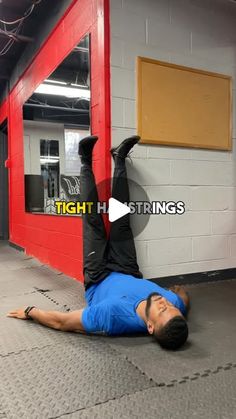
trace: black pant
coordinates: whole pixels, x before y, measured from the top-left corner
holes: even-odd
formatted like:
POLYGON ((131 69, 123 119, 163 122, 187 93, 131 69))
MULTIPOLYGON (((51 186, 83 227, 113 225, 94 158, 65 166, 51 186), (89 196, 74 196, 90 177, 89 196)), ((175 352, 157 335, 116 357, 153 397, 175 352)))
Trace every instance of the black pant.
MULTIPOLYGON (((143 278, 137 263, 136 253, 133 235, 130 225, 129 213, 128 214, 112 223, 111 226, 109 238, 107 239, 105 227, 102 216, 97 211, 98 194, 92 169, 89 165, 83 164, 81 169, 80 180, 80 185, 81 193, 80 197, 82 202, 87 201, 93 202, 91 213, 86 213, 82 215, 83 225, 83 262, 84 284, 86 290, 93 284, 102 280, 110 273, 114 271, 132 275, 139 278, 143 278)), ((124 159, 116 158, 115 168, 114 172, 112 190, 112 197, 122 202, 129 202, 129 189, 126 168, 124 159)))

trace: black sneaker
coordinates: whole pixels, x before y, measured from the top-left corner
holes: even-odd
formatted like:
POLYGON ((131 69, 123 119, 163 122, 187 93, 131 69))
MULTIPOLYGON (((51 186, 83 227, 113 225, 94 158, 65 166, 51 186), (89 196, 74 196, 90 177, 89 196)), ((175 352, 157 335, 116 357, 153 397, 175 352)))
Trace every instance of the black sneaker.
POLYGON ((140 138, 139 136, 134 135, 122 141, 120 145, 111 149, 110 151, 113 158, 114 158, 117 156, 121 158, 126 158, 128 154, 133 147, 133 146, 139 142, 140 138))
POLYGON ((84 163, 91 163, 92 161, 92 155, 93 149, 98 139, 98 137, 96 136, 88 136, 84 138, 79 142, 79 144, 78 153, 81 159, 81 162, 84 163))

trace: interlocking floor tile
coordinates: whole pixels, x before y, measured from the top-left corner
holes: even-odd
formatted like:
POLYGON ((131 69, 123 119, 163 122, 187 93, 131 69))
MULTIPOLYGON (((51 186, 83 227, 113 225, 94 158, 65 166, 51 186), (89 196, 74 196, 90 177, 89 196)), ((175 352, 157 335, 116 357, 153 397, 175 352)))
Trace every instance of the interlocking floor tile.
POLYGON ((126 395, 119 399, 109 401, 105 403, 70 414, 61 416, 61 419, 99 419, 103 418, 110 419, 134 419, 146 417, 149 419, 187 419, 191 418, 214 419, 235 419, 236 405, 236 395, 235 391, 236 385, 236 371, 234 370, 199 379, 188 384, 184 383, 175 386, 171 388, 165 387, 153 388, 139 392, 130 395, 126 395))
POLYGON ((236 297, 236 280, 232 281, 225 281, 188 287, 192 301, 192 305, 189 317, 189 331, 190 329, 189 341, 186 346, 179 350, 174 352, 161 349, 156 342, 153 342, 151 337, 147 336, 140 339, 139 337, 109 337, 109 345, 116 350, 158 383, 170 381, 173 379, 188 376, 198 371, 203 371, 209 369, 213 369, 228 362, 236 362, 236 321, 235 323, 236 311, 235 305, 236 297))
POLYGON ((62 290, 51 290, 53 291, 42 293, 44 294, 46 298, 50 299, 50 300, 58 302, 60 305, 70 309, 71 310, 77 310, 86 306, 86 302, 84 296, 84 288, 82 284, 77 283, 76 286, 68 287, 62 290))
POLYGON ((0 419, 18 419, 22 417, 28 419, 46 419, 60 417, 65 419, 106 418, 143 418, 188 419, 192 417, 207 419, 235 419, 236 403, 236 325, 235 318, 236 280, 188 286, 192 301, 189 319, 190 341, 181 350, 174 352, 162 350, 149 336, 115 337, 88 336, 79 334, 58 332, 30 321, 23 321, 6 317, 6 313, 12 309, 34 305, 42 309, 64 311, 77 309, 84 306, 84 289, 81 283, 55 271, 24 254, 0 242, 0 419))
POLYGON ((46 419, 51 418, 100 403, 151 387, 155 384, 131 364, 118 355, 104 343, 95 337, 78 336, 76 340, 65 345, 32 350, 0 359, 1 380, 0 385, 0 402, 8 419, 28 418, 33 419, 46 419))
POLYGON ((13 297, 4 299, 4 298, 1 299, 0 314, 0 356, 5 356, 12 353, 24 350, 29 350, 38 346, 38 348, 50 345, 54 346, 59 343, 66 342, 70 334, 56 331, 35 323, 30 320, 23 320, 6 317, 6 314, 10 311, 22 307, 26 307, 29 305, 34 305, 41 309, 50 310, 55 310, 64 311, 63 309, 44 297, 38 293, 33 294, 13 297))
POLYGON ((0 281, 0 302, 2 297, 11 297, 19 295, 30 294, 28 293, 36 292, 36 289, 34 288, 32 280, 24 279, 20 280, 17 278, 13 278, 15 279, 0 281))
POLYGON ((19 281, 19 285, 21 282, 25 288, 28 284, 29 288, 36 287, 42 289, 52 290, 61 289, 68 289, 72 288, 77 289, 81 284, 77 281, 67 277, 63 275, 58 275, 52 272, 43 266, 41 267, 27 267, 21 268, 15 271, 4 271, 4 275, 0 270, 0 296, 2 295, 1 288, 2 290, 1 283, 5 284, 7 283, 11 284, 15 279, 19 281))

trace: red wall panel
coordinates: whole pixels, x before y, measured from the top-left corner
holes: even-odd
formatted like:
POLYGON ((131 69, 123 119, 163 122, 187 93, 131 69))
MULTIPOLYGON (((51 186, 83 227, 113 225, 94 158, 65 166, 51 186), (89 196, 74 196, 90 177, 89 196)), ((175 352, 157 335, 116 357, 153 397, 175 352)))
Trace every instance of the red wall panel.
POLYGON ((8 112, 7 108, 8 104, 8 101, 6 100, 1 104, 0 111, 0 124, 7 118, 8 112))
MULTIPOLYGON (((95 150, 95 162, 94 169, 97 182, 110 176, 111 164, 109 152, 110 146, 110 66, 109 0, 75 0, 54 29, 18 82, 14 87, 6 101, 0 106, 0 123, 8 116, 9 157, 10 161, 9 178, 9 207, 10 241, 25 248, 26 253, 36 257, 44 263, 48 264, 83 282, 82 269, 82 225, 80 217, 72 217, 45 215, 40 215, 25 213, 24 194, 24 156, 22 107, 24 103, 42 81, 47 78, 87 32, 91 34, 91 109, 92 133, 99 135, 100 140, 97 144, 95 150)), ((107 187, 106 198, 110 191, 107 187)))

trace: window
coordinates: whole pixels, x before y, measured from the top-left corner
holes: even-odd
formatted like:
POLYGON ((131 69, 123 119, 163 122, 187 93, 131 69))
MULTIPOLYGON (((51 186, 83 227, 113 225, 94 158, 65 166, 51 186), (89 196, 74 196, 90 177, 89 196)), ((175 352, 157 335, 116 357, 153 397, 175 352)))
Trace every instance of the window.
POLYGON ((24 159, 25 181, 25 203, 26 211, 35 213, 56 214, 55 201, 61 200, 70 201, 78 201, 80 197, 79 192, 80 160, 78 154, 78 147, 79 141, 90 133, 90 39, 88 34, 81 41, 51 75, 39 85, 33 94, 26 102, 23 107, 24 125, 24 159))

